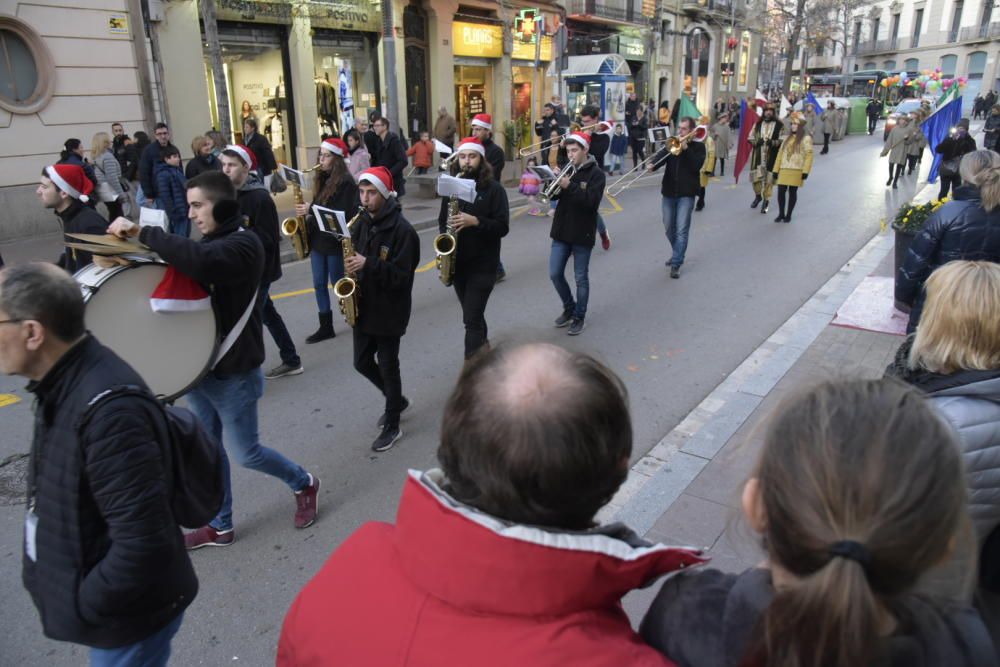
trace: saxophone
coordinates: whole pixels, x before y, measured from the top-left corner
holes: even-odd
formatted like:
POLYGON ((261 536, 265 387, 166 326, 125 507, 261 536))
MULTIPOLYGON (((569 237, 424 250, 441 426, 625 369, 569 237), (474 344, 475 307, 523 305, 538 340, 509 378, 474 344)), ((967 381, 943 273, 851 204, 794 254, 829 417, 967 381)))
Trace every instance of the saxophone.
MULTIPOLYGON (((284 219, 281 223, 280 229, 283 235, 289 237, 298 259, 301 260, 307 258, 310 253, 310 249, 304 216, 296 216, 284 219)), ((305 203, 303 197, 301 188, 297 183, 293 183, 294 204, 297 205, 305 203)), ((320 166, 316 165, 308 169, 303 170, 303 174, 313 171, 320 166)))
MULTIPOLYGON (((439 271, 439 277, 444 286, 452 286, 455 270, 455 260, 457 252, 457 235, 449 223, 445 232, 435 237, 433 241, 433 247, 436 254, 436 264, 439 271)), ((448 214, 449 218, 459 213, 459 205, 457 196, 452 195, 449 199, 448 206, 448 214)))
MULTIPOLYGON (((358 280, 354 274, 350 274, 336 281, 333 287, 334 294, 337 298, 339 307, 348 325, 352 327, 356 325, 359 314, 359 303, 358 280)), ((351 233, 353 225, 359 220, 365 211, 364 207, 360 206, 357 213, 347 224, 347 232, 342 241, 343 256, 345 261, 355 254, 351 233)))

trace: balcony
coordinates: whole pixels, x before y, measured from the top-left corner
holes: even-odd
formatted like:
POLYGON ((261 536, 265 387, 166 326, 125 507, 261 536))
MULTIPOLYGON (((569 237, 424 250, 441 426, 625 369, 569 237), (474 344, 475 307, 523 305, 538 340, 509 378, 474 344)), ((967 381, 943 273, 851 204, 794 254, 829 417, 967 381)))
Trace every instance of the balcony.
POLYGON ((612 25, 647 25, 649 21, 636 6, 637 3, 632 0, 624 0, 601 2, 594 0, 566 0, 564 4, 566 8, 567 17, 612 25))
POLYGON ((734 20, 738 18, 742 18, 744 14, 743 7, 743 3, 738 0, 682 0, 681 9, 690 15, 697 16, 702 15, 711 17, 724 22, 730 20, 734 20))
POLYGON ((958 41, 987 41, 994 38, 1000 37, 1000 22, 991 23, 979 26, 969 26, 961 29, 958 36, 958 41))
POLYGON ((857 45, 851 49, 854 55, 870 55, 874 54, 895 52, 909 48, 909 38, 898 38, 894 38, 875 41, 871 40, 857 45))

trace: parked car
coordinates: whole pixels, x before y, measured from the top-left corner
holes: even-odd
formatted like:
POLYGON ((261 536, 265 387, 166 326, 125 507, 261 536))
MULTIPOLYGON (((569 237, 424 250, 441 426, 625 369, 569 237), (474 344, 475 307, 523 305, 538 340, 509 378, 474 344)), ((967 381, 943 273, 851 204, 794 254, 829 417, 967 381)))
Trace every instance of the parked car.
POLYGON ((922 102, 926 101, 930 103, 932 112, 934 109, 934 102, 930 99, 925 100, 914 98, 901 101, 887 116, 884 126, 883 142, 887 139, 890 132, 895 126, 897 121, 900 116, 910 114, 920 109, 922 102))

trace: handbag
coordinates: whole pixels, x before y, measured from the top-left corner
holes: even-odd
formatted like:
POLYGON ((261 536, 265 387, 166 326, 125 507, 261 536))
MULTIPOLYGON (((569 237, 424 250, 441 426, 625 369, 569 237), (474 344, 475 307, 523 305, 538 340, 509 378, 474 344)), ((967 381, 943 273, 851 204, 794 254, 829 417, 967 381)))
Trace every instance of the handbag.
POLYGON ((286 181, 282 175, 280 170, 275 170, 271 175, 270 191, 274 194, 279 194, 285 192, 288 186, 286 181))
POLYGON ((954 157, 943 161, 941 164, 939 170, 940 175, 948 178, 952 178, 958 176, 961 157, 954 157))

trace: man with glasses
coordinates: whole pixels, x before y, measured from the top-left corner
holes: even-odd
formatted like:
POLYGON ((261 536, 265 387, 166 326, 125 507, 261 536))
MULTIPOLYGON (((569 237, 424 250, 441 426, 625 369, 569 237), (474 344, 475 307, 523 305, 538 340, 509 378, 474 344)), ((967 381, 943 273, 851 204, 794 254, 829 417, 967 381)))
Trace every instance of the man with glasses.
POLYGON ((407 157, 398 136, 389 131, 389 121, 384 117, 377 117, 374 122, 374 129, 379 141, 376 152, 372 154, 371 166, 376 167, 385 167, 390 173, 395 184, 396 200, 400 199, 405 193, 405 185, 404 170, 407 165, 407 157))
POLYGON ((139 178, 143 197, 151 204, 156 198, 156 193, 154 172, 156 164, 162 161, 161 150, 171 145, 171 134, 168 126, 163 121, 156 124, 154 133, 156 141, 150 143, 142 152, 139 163, 139 178))

